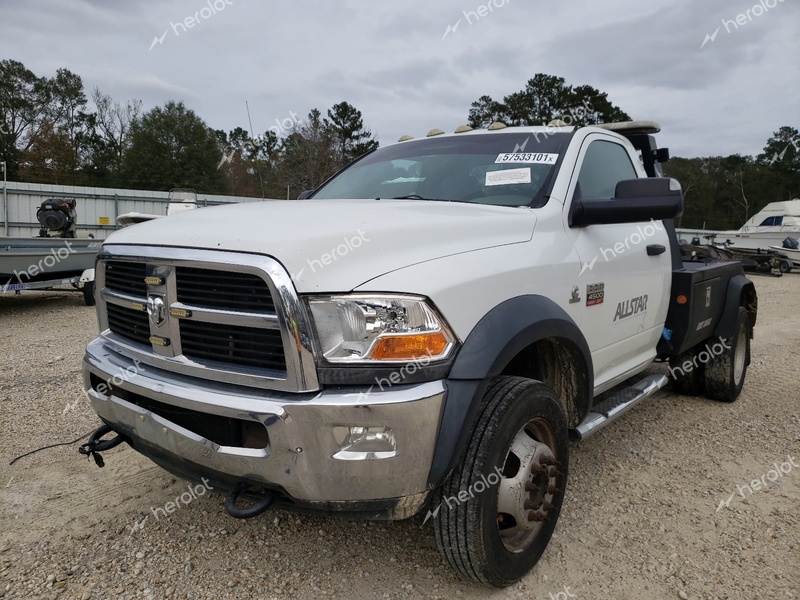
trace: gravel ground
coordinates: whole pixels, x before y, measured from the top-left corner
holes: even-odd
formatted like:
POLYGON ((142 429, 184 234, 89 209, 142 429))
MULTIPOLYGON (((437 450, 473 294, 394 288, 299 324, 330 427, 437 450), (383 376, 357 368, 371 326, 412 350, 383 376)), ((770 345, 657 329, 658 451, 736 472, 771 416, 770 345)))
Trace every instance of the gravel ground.
POLYGON ((779 278, 755 277, 762 305, 744 394, 732 405, 663 392, 572 450, 568 495, 556 533, 542 560, 522 582, 504 590, 491 590, 459 580, 439 559, 430 524, 423 527, 420 517, 401 522, 350 522, 275 511, 245 523, 226 516, 220 496, 205 491, 170 514, 152 512, 185 493, 187 486, 123 445, 106 454, 106 468, 100 469, 77 454, 77 444, 45 450, 9 465, 11 458, 40 446, 73 440, 99 425, 81 393, 80 364, 84 344, 96 335, 95 314, 78 295, 43 293, 0 297, 0 598, 536 598, 547 599, 670 598, 800 598, 800 469, 787 461, 800 464, 800 420, 797 413, 800 391, 800 274, 779 278), (766 486, 752 491, 743 486, 765 475, 766 486))

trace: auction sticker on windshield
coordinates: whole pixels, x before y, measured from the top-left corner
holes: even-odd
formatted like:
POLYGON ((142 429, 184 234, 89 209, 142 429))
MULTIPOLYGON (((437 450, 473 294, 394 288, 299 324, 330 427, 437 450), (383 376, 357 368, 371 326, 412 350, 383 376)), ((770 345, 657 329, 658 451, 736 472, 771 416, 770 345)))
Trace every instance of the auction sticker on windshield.
POLYGON ((517 184, 527 184, 531 183, 531 169, 529 168, 512 169, 508 169, 496 171, 491 171, 486 173, 486 186, 508 185, 517 184))
POLYGON ((496 164, 509 163, 536 164, 555 164, 559 154, 549 153, 518 153, 505 153, 498 156, 495 162, 496 164))

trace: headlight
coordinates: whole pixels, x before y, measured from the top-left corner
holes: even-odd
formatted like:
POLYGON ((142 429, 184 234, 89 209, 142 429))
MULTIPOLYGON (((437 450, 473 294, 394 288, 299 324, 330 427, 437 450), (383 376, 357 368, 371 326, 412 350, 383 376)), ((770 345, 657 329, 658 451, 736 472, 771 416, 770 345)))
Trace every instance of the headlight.
POLYGON ((454 337, 444 322, 422 298, 403 296, 390 296, 382 297, 354 296, 315 298, 308 300, 324 358, 333 363, 388 363, 422 359, 434 361, 447 358, 454 345, 454 337))

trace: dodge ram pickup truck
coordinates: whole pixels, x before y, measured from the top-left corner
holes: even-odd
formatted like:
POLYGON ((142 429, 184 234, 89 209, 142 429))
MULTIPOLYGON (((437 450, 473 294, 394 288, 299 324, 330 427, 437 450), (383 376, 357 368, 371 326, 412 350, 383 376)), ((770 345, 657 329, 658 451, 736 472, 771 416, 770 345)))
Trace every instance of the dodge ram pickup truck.
POLYGON ((172 473, 223 494, 226 512, 239 519, 256 516, 271 506, 354 518, 404 519, 424 512, 444 559, 460 576, 500 588, 523 577, 543 554, 555 528, 567 487, 570 445, 595 432, 671 383, 677 391, 731 403, 743 388, 757 312, 757 292, 738 262, 705 263, 681 254, 673 223, 684 207, 680 184, 661 173, 669 152, 656 146, 657 123, 631 122, 597 126, 491 127, 446 134, 440 130, 376 149, 296 201, 269 201, 189 211, 115 232, 103 245, 96 264, 96 296, 100 335, 87 346, 83 371, 86 394, 103 424, 80 450, 102 464, 100 453, 124 442, 172 473))

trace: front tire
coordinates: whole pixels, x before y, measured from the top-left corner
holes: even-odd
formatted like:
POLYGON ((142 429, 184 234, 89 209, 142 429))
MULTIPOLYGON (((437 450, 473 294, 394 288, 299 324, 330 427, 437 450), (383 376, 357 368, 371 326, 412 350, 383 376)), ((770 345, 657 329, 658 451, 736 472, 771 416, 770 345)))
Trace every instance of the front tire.
POLYGON ((569 455, 568 426, 562 406, 552 389, 540 382, 524 378, 503 376, 495 379, 486 391, 484 408, 473 430, 465 456, 434 497, 441 511, 435 521, 436 541, 440 552, 454 570, 463 577, 494 587, 505 587, 517 581, 531 569, 542 555, 553 533, 563 502, 567 479, 569 455))
POLYGON ((727 402, 734 402, 741 393, 745 381, 747 368, 750 362, 750 322, 747 310, 740 306, 738 313, 734 337, 727 339, 722 339, 711 348, 710 358, 705 366, 705 395, 711 399, 727 402), (714 353, 718 344, 724 347, 720 353, 714 353))
POLYGON ((84 301, 87 306, 95 306, 96 303, 94 293, 95 286, 94 281, 89 281, 84 283, 82 290, 84 301))

